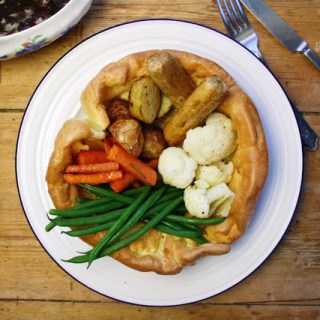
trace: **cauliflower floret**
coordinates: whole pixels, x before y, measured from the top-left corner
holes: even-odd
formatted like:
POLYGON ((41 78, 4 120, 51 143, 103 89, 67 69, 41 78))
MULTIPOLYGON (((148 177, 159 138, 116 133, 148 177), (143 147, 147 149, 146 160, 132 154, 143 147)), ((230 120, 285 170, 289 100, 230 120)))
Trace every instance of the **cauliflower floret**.
POLYGON ((173 147, 169 147, 163 151, 159 158, 158 170, 162 177, 165 183, 178 188, 184 189, 191 184, 195 176, 195 171, 197 167, 196 161, 184 152, 183 148, 173 147))
POLYGON ((202 180, 197 180, 194 185, 186 188, 184 192, 184 199, 185 205, 189 213, 194 216, 198 218, 206 218, 210 217, 214 212, 216 216, 227 217, 231 208, 232 202, 235 195, 228 187, 225 183, 221 183, 213 187, 207 189, 204 187, 208 184, 202 180))
POLYGON ((183 149, 193 157, 199 164, 204 165, 219 161, 225 158, 234 151, 236 144, 236 136, 232 126, 231 120, 221 113, 212 113, 207 119, 205 126, 192 129, 188 131, 183 144, 183 149))
POLYGON ((221 183, 228 183, 231 181, 232 175, 234 168, 233 164, 231 161, 227 164, 222 161, 219 161, 219 162, 206 166, 199 165, 196 171, 196 180, 203 180, 207 182, 210 188, 211 187, 221 183))
POLYGON ((218 112, 213 112, 207 117, 206 121, 206 125, 216 124, 218 123, 223 125, 232 129, 232 121, 227 117, 223 114, 218 112))

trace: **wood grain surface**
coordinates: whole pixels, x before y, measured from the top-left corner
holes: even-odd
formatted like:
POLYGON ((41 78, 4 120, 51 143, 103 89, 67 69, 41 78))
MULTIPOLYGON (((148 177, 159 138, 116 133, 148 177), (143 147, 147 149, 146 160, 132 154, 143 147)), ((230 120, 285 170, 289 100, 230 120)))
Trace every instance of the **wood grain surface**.
MULTIPOLYGON (((175 18, 199 23, 226 32, 214 1, 206 0, 112 0, 94 0, 90 10, 77 26, 60 39, 42 49, 19 58, 0 62, 0 175, 1 179, 0 198, 0 257, 0 319, 156 319, 298 319, 320 319, 320 151, 304 153, 304 171, 301 195, 294 216, 282 240, 270 256, 254 273, 234 287, 216 296, 197 303, 175 307, 142 307, 115 301, 95 293, 73 279, 54 263, 38 242, 30 228, 21 207, 16 185, 15 170, 15 151, 18 132, 24 111, 32 94, 43 77, 60 57, 82 40, 101 30, 127 21, 150 18, 175 18)), ((259 35, 260 47, 272 71, 292 99, 296 103, 316 132, 320 135, 320 111, 319 107, 320 73, 300 54, 292 54, 276 40, 248 13, 249 20, 259 35)), ((300 0, 284 1, 266 0, 268 4, 292 26, 308 43, 313 50, 320 54, 320 0, 300 0)))

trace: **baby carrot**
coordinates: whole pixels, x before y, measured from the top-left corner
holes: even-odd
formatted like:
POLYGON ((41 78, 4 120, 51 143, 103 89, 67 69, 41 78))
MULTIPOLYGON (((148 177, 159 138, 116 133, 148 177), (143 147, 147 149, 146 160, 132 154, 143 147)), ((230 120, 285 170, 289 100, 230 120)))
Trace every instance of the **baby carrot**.
POLYGON ((86 184, 95 185, 105 183, 119 179, 121 179, 123 175, 123 172, 119 170, 115 170, 117 171, 105 172, 81 174, 65 173, 63 176, 65 180, 66 181, 70 184, 86 184))
POLYGON ((131 185, 136 181, 136 177, 129 173, 125 172, 122 178, 118 180, 110 182, 109 185, 112 190, 118 193, 121 192, 127 188, 131 185))
MULTIPOLYGON (((140 183, 135 176, 130 173, 126 172, 125 174, 124 172, 123 178, 115 181, 110 182, 109 185, 113 191, 117 192, 117 193, 121 192, 127 188, 132 185, 134 187, 140 186, 140 183)), ((145 163, 154 170, 157 170, 158 164, 158 159, 152 159, 145 163)))
POLYGON ((107 156, 109 161, 113 161, 118 162, 121 168, 125 171, 132 174, 134 176, 139 180, 146 184, 151 185, 155 185, 157 181, 157 174, 155 170, 151 168, 140 160, 136 158, 121 147, 121 146, 114 144, 110 150, 107 156))
POLYGON ((152 159, 145 163, 147 164, 147 165, 155 170, 159 169, 158 168, 159 159, 157 157, 156 159, 152 159))
POLYGON ((68 165, 66 168, 65 173, 90 173, 107 172, 119 170, 119 164, 116 162, 104 162, 102 163, 83 164, 79 165, 68 165))
POLYGON ((101 150, 82 150, 78 153, 77 160, 78 164, 82 165, 83 164, 89 164, 98 163, 102 163, 107 161, 105 151, 101 150))

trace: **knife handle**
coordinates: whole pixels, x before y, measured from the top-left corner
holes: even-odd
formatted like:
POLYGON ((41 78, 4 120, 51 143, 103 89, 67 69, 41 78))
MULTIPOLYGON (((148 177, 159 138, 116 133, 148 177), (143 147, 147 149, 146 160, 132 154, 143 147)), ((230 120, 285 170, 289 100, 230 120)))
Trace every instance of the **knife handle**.
MULTIPOLYGON (((310 151, 316 151, 318 147, 318 137, 314 130, 313 130, 304 118, 302 114, 291 99, 287 96, 288 99, 294 113, 297 123, 299 130, 302 145, 303 149, 310 151)), ((266 62, 262 57, 258 57, 265 65, 270 71, 270 69, 266 62)), ((310 51, 315 55, 308 47, 306 51, 310 51)), ((317 56, 315 57, 319 59, 317 56)))
POLYGON ((320 71, 320 57, 315 53, 308 47, 306 47, 302 52, 316 68, 320 71))
POLYGON ((296 118, 297 123, 299 128, 302 145, 305 150, 313 151, 317 150, 318 144, 318 137, 314 130, 310 127, 306 120, 304 119, 302 114, 301 113, 292 101, 289 98, 289 101, 291 105, 296 118))

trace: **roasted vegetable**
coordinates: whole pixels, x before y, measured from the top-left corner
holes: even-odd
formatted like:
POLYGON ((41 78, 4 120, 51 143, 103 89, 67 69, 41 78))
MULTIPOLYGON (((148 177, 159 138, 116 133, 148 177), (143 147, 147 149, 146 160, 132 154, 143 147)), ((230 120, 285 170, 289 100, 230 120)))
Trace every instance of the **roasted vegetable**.
POLYGON ((139 156, 143 148, 144 140, 140 123, 134 119, 119 119, 110 125, 108 129, 117 142, 127 151, 134 156, 137 157, 139 156))
POLYGON ((173 106, 173 105, 171 101, 166 95, 162 94, 161 103, 160 108, 158 113, 157 118, 161 118, 166 116, 172 110, 173 106))
POLYGON ((161 103, 161 93, 158 87, 150 77, 144 77, 134 82, 131 88, 129 98, 129 109, 133 117, 145 123, 150 124, 155 120, 158 115, 161 103))
POLYGON ((120 99, 114 99, 107 107, 107 114, 109 118, 111 123, 112 123, 120 119, 130 119, 131 117, 131 115, 129 109, 129 105, 127 101, 120 99))
POLYGON ((146 159, 152 159, 159 158, 166 145, 165 141, 163 137, 162 131, 156 128, 149 126, 144 126, 142 130, 144 138, 144 142, 143 147, 141 154, 142 157, 146 159))

